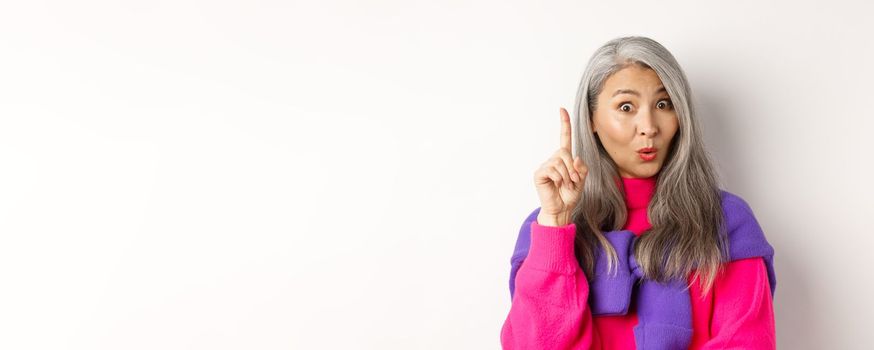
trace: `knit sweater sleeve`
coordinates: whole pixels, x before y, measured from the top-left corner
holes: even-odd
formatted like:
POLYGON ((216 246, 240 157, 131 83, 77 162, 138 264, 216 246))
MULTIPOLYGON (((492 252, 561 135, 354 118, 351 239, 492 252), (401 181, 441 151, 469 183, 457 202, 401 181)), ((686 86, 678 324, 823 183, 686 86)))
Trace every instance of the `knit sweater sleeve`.
POLYGON ((713 294, 714 299, 711 328, 711 338, 701 349, 742 349, 767 350, 776 349, 775 322, 771 292, 765 263, 762 257, 754 257, 728 262, 723 274, 719 275, 714 285, 713 294))
POLYGON ((561 227, 543 226, 535 221, 530 224, 530 248, 515 277, 515 292, 512 296, 512 304, 501 331, 501 342, 503 349, 591 349, 593 340, 592 316, 587 303, 589 288, 587 280, 574 255, 574 241, 576 229, 574 222, 561 227))

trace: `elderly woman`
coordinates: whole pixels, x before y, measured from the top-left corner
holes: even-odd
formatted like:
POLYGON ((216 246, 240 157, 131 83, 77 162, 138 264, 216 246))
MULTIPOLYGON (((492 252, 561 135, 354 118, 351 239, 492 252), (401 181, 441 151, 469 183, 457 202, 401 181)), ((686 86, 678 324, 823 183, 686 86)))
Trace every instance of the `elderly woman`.
POLYGON ((567 110, 560 109, 562 127, 559 149, 534 172, 534 181, 541 204, 523 222, 511 261, 510 287, 512 306, 500 333, 504 349, 774 349, 776 341, 772 300, 776 284, 773 266, 773 252, 747 203, 741 197, 720 189, 717 175, 702 141, 687 79, 672 54, 656 41, 642 36, 612 39, 596 51, 588 63, 577 91, 573 124, 567 110))

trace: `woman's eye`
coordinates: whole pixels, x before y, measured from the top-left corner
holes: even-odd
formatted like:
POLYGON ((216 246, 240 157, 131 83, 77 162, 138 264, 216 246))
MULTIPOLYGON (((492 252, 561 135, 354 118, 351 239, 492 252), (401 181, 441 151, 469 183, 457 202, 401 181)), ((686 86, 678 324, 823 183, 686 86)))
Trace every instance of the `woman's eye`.
POLYGON ((631 104, 629 103, 624 103, 620 105, 619 109, 624 112, 629 112, 631 109, 631 104))
POLYGON ((662 100, 657 104, 657 108, 663 109, 661 108, 667 108, 671 106, 671 104, 670 100, 662 100))

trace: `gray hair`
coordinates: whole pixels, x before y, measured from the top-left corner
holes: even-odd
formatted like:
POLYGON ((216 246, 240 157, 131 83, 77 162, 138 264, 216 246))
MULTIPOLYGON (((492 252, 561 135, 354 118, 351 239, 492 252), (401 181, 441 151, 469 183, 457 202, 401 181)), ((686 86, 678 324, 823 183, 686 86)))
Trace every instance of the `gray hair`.
POLYGON ((671 142, 671 146, 665 162, 657 175, 656 189, 646 211, 652 227, 638 238, 632 250, 646 277, 662 282, 677 278, 686 279, 694 268, 706 295, 721 270, 721 262, 727 261, 728 245, 724 227, 718 175, 704 146, 693 106, 689 84, 685 74, 672 54, 659 43, 649 38, 638 36, 630 36, 613 39, 597 49, 590 59, 581 79, 575 101, 574 116, 576 128, 573 143, 577 154, 587 165, 588 173, 580 202, 574 210, 572 219, 577 225, 576 243, 578 260, 588 276, 593 276, 593 264, 598 244, 608 255, 609 269, 613 270, 618 259, 616 253, 601 231, 621 230, 628 218, 617 166, 598 139, 591 131, 592 115, 597 106, 597 98, 609 76, 628 66, 635 65, 654 70, 669 94, 677 114, 679 127, 671 142))

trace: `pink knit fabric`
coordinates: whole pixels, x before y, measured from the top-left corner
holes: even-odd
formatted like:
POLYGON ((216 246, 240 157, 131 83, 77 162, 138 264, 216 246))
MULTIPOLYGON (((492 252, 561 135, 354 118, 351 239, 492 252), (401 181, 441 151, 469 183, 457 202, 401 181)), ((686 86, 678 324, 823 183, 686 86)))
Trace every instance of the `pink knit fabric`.
MULTIPOLYGON (((636 306, 632 303, 626 315, 592 317, 587 301, 589 291, 586 277, 576 261, 573 245, 576 227, 573 223, 560 227, 544 226, 534 221, 531 225, 531 242, 528 255, 520 267, 515 280, 516 289, 510 311, 501 330, 501 342, 504 349, 635 349, 633 328, 637 323, 636 306)), ((702 298, 702 290, 694 279, 690 292, 694 333, 690 349, 720 349, 731 348, 754 349, 776 349, 776 341, 773 308, 765 263, 761 257, 730 261, 709 292, 702 298)), ((656 177, 642 179, 634 178, 621 178, 624 186, 626 207, 629 215, 624 229, 630 230, 638 236, 651 227, 647 217, 646 208, 655 191, 656 177)))

